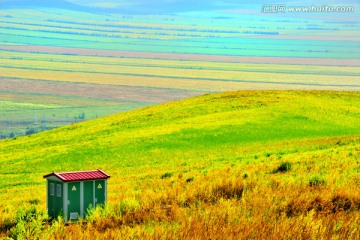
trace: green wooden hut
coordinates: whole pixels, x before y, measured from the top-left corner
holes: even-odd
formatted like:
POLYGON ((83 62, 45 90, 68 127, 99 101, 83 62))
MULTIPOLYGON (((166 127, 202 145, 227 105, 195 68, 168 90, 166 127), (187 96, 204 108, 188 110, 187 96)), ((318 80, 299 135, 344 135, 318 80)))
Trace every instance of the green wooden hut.
POLYGON ((107 179, 111 177, 99 168, 98 170, 58 173, 54 172, 44 176, 47 180, 47 207, 48 215, 52 217, 56 217, 63 214, 65 222, 77 220, 79 217, 84 218, 87 209, 91 207, 95 207, 100 204, 105 204, 107 200, 107 179))

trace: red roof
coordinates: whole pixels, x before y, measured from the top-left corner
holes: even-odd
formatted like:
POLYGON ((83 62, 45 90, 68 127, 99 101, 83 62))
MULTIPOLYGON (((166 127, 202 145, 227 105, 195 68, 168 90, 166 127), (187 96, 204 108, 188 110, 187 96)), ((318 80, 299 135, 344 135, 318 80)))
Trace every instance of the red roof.
POLYGON ((97 170, 86 171, 68 172, 58 173, 54 172, 50 174, 44 176, 44 178, 50 177, 51 176, 55 176, 64 182, 82 181, 89 180, 106 179, 111 177, 106 173, 99 169, 97 170))

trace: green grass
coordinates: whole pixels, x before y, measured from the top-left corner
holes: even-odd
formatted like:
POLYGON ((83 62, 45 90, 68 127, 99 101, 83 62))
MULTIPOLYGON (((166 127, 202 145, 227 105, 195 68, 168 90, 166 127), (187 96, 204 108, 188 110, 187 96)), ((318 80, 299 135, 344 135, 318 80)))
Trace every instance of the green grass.
MULTIPOLYGON (((113 174, 116 182, 125 176, 147 174, 150 169, 166 169, 171 172, 180 163, 185 163, 194 168, 202 166, 208 167, 223 162, 241 163, 242 149, 251 149, 258 146, 277 146, 281 144, 324 138, 356 135, 360 134, 360 100, 359 93, 343 92, 276 92, 266 91, 264 92, 233 92, 221 94, 208 95, 119 114, 27 137, 2 141, 0 147, 1 151, 0 162, 2 166, 1 175, 6 179, 0 183, 0 189, 7 189, 11 192, 20 190, 9 186, 33 186, 40 192, 43 185, 42 174, 52 171, 65 171, 102 168, 113 174), (36 168, 31 168, 30 164, 36 164, 36 168), (132 173, 136 168, 136 174, 132 173)), ((5 199, 7 194, 2 195, 5 199)))
MULTIPOLYGON (((146 214, 144 209, 157 204, 173 206, 178 206, 173 219, 181 222, 176 229, 192 219, 181 215, 186 210, 186 216, 196 216, 202 211, 211 213, 217 217, 217 211, 225 210, 223 204, 234 213, 230 217, 256 221, 251 216, 264 216, 275 224, 290 224, 294 216, 305 216, 313 208, 320 213, 325 225, 332 220, 315 207, 316 200, 326 204, 343 199, 355 202, 347 208, 356 216, 357 197, 346 190, 350 186, 357 191, 360 138, 360 94, 356 92, 304 91, 240 91, 206 95, 117 114, 25 137, 0 142, 0 163, 2 167, 0 173, 0 211, 2 215, 0 222, 14 222, 16 208, 34 206, 41 211, 45 211, 45 181, 42 177, 45 173, 100 168, 112 175, 109 181, 109 210, 89 218, 99 222, 99 226, 91 225, 85 232, 92 231, 96 234, 107 226, 101 224, 109 219, 120 219, 127 226, 133 226, 133 222, 125 223, 127 214, 146 214)), ((147 227, 160 227, 165 232, 174 226, 165 220, 149 217, 151 222, 136 223, 134 233, 151 234, 147 227)), ((70 238, 77 238, 75 230, 79 225, 65 230, 72 234, 70 238)), ((50 230, 59 234, 56 223, 50 230)), ((307 224, 315 224, 319 219, 308 220, 307 224)), ((123 229, 123 224, 108 230, 123 229)), ((339 215, 337 222, 345 219, 339 215)), ((339 211, 336 204, 333 211, 339 211)))

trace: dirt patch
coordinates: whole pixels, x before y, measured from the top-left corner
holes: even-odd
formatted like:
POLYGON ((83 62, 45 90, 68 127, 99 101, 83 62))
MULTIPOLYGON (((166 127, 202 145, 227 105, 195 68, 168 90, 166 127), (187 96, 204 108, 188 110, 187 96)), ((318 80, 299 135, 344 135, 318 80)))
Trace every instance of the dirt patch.
POLYGON ((19 79, 0 78, 0 90, 19 93, 24 93, 44 94, 77 97, 83 97, 117 101, 134 101, 154 103, 159 103, 198 95, 201 93, 194 91, 186 91, 166 89, 147 88, 141 87, 122 86, 98 84, 76 83, 49 81, 42 81, 19 79))

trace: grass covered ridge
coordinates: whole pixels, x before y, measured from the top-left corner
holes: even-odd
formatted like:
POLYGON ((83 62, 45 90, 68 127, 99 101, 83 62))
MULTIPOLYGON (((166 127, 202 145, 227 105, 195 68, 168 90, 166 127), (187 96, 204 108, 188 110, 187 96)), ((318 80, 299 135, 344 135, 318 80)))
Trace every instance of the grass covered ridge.
POLYGON ((66 171, 102 168, 113 176, 109 181, 109 203, 105 210, 95 210, 85 223, 65 227, 57 221, 50 224, 38 224, 40 230, 36 234, 42 238, 77 238, 91 236, 109 238, 204 238, 220 239, 224 236, 248 238, 292 238, 300 236, 309 239, 336 237, 341 238, 359 238, 360 180, 359 176, 360 150, 360 94, 355 92, 295 91, 241 91, 207 95, 127 112, 26 137, 0 142, 0 162, 2 166, 0 173, 0 230, 4 236, 27 235, 26 229, 17 229, 16 209, 34 207, 40 212, 45 210, 45 182, 41 176, 52 171, 66 171))

